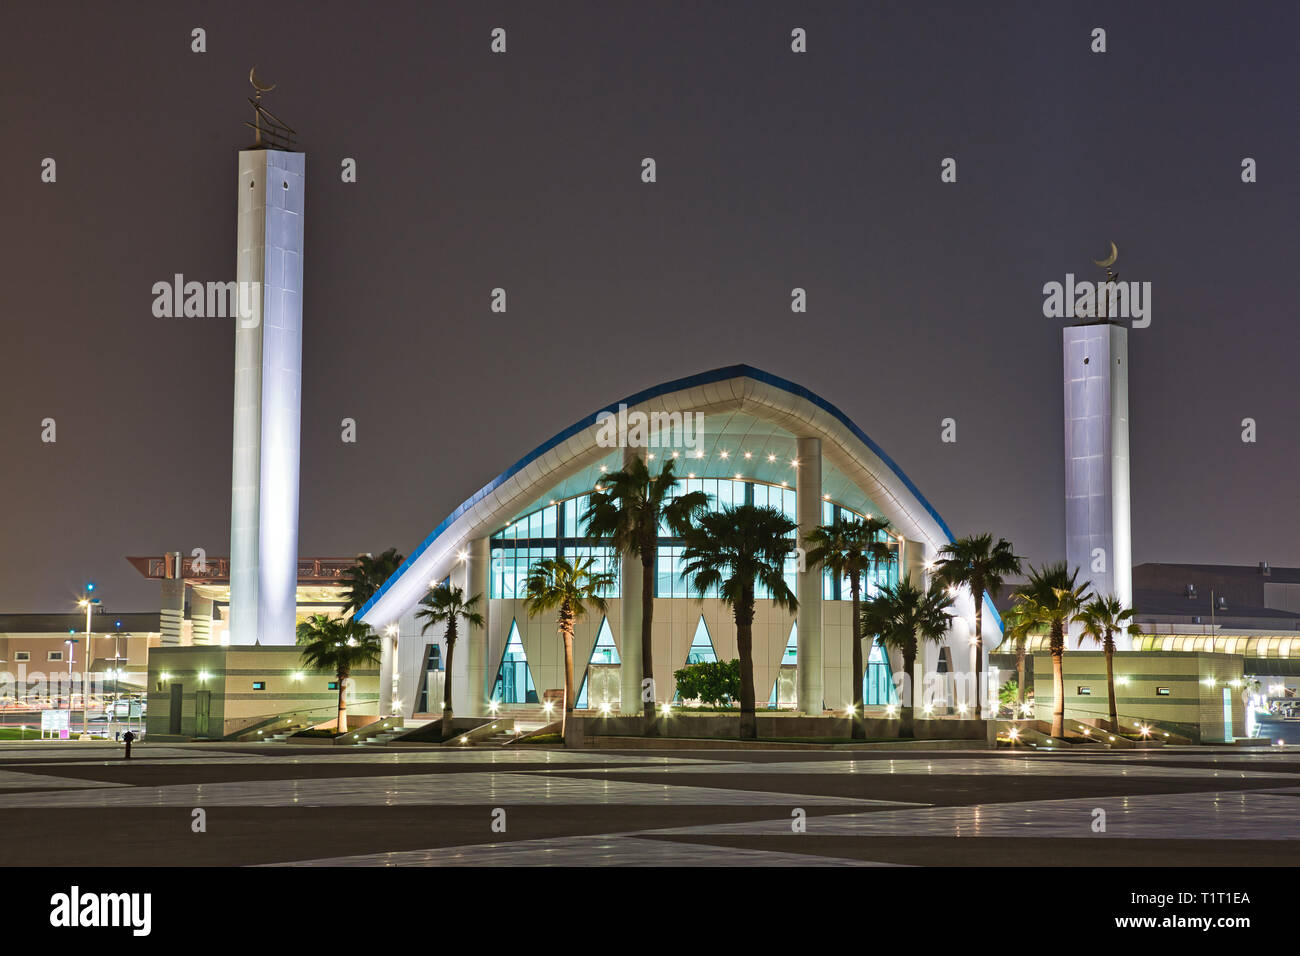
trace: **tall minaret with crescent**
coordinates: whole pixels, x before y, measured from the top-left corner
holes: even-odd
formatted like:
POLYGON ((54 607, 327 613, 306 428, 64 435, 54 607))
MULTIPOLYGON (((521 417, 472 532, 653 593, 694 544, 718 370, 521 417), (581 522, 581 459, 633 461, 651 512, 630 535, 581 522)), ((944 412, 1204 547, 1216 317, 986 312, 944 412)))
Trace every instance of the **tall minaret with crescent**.
MULTIPOLYGON (((1111 270, 1118 257, 1118 248, 1112 243, 1109 257, 1093 262, 1106 270, 1106 277, 1098 283, 1096 316, 1063 328, 1066 557, 1069 569, 1079 568, 1079 582, 1090 581, 1097 595, 1116 595, 1126 608, 1132 606, 1132 558, 1130 513, 1129 402, 1128 379, 1128 329, 1120 319, 1108 317, 1106 288, 1119 276, 1111 270)), ((1131 649, 1128 635, 1116 635, 1117 648, 1131 649)), ((1078 648, 1077 635, 1071 634, 1069 647, 1078 648)))
POLYGON ((261 83, 254 69, 248 75, 255 94, 248 100, 253 109, 254 144, 238 153, 237 240, 237 278, 242 301, 236 321, 230 569, 230 644, 294 645, 298 550, 299 470, 302 350, 305 153, 293 151, 295 131, 268 110, 261 99, 274 88, 261 83))

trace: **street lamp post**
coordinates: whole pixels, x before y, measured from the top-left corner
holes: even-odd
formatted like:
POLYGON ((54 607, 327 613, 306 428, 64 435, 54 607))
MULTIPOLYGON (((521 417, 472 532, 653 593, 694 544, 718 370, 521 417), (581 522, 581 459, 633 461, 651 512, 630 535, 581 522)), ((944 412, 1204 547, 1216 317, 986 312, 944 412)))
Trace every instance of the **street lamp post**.
POLYGON ((68 701, 69 719, 69 727, 71 724, 71 717, 73 709, 73 672, 75 656, 75 638, 69 638, 64 642, 68 649, 68 672, 69 678, 68 689, 69 697, 68 701))
MULTIPOLYGON (((82 700, 83 706, 83 734, 88 734, 88 696, 91 643, 91 618, 94 606, 101 604, 99 599, 92 596, 95 586, 93 582, 88 582, 86 586, 86 596, 79 601, 79 605, 85 608, 86 616, 85 636, 87 647, 83 662, 82 700)), ((71 710, 71 691, 70 693, 70 712, 71 710)))
MULTIPOLYGON (((119 696, 120 660, 120 631, 115 631, 114 666, 113 705, 113 721, 116 722, 118 715, 119 696)), ((128 728, 129 730, 130 707, 128 703, 128 728)))
MULTIPOLYGON (((121 701, 120 682, 124 674, 124 668, 123 661, 130 662, 130 639, 133 635, 129 632, 121 633, 121 620, 115 622, 115 632, 113 636, 115 642, 114 653, 111 673, 113 678, 113 684, 112 723, 114 727, 120 727, 119 713, 121 701), (128 639, 128 654, 124 657, 120 652, 120 640, 124 638, 128 639)), ((133 730, 132 702, 128 694, 126 721, 126 730, 133 730)))
MULTIPOLYGON (((114 650, 112 670, 113 682, 112 705, 111 715, 106 732, 113 732, 118 722, 118 712, 120 692, 121 662, 120 648, 121 630, 121 619, 114 621, 114 650)), ((130 707, 128 703, 128 731, 130 727, 129 719, 130 715, 130 707)))

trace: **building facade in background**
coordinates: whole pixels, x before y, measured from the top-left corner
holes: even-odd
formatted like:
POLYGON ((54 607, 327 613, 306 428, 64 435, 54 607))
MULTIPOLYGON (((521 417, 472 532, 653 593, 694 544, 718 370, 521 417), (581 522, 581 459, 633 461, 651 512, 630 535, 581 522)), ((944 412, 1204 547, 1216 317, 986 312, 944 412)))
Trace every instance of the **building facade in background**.
MULTIPOLYGON (((563 658, 553 615, 529 616, 523 586, 532 563, 547 557, 594 558, 600 568, 615 569, 615 556, 604 541, 587 536, 581 519, 589 495, 605 475, 621 469, 631 455, 646 455, 652 474, 666 457, 676 457, 681 492, 704 491, 717 506, 750 503, 778 508, 798 525, 798 538, 840 514, 883 517, 892 524, 896 558, 868 575, 867 594, 902 574, 924 580, 927 565, 952 537, 946 524, 897 465, 839 409, 802 387, 748 366, 731 366, 650 388, 598 411, 554 436, 489 483, 442 521, 359 614, 387 639, 380 687, 394 686, 393 713, 406 716, 437 708, 432 662, 445 657, 441 632, 422 633, 415 615, 431 586, 448 579, 470 595, 483 594, 486 626, 466 629, 453 657, 453 704, 457 715, 478 716, 496 707, 535 705, 563 686, 563 658), (670 438, 609 447, 610 415, 688 424, 691 432, 669 428, 670 438)), ((785 576, 800 605, 792 614, 759 595, 754 626, 754 674, 757 700, 814 714, 845 709, 851 702, 851 612, 848 587, 817 568, 800 568, 793 535, 785 576)), ((680 575, 682 543, 663 531, 655 583, 653 639, 655 698, 662 705, 677 697, 673 672, 691 661, 738 657, 732 610, 713 595, 699 600, 680 575)), ((640 562, 624 560, 605 615, 597 611, 578 621, 574 653, 580 704, 631 713, 641 711, 640 562)), ((942 646, 925 647, 917 672, 943 674, 927 691, 938 713, 966 702, 956 678, 970 672, 973 601, 962 592, 953 626, 942 646)), ((896 704, 892 674, 902 668, 898 658, 867 648, 867 705, 896 704)), ((986 647, 999 642, 1000 619, 986 603, 986 647)), ((927 689, 917 686, 918 705, 927 689)))

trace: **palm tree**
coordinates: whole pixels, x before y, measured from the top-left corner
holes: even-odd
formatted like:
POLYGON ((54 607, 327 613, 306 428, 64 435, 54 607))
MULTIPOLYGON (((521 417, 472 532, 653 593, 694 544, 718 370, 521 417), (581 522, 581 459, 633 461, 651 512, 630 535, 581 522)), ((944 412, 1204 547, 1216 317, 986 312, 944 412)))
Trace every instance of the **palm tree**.
POLYGON ((934 580, 926 590, 903 578, 897 585, 883 587, 876 596, 868 600, 862 608, 862 628, 864 633, 874 636, 881 646, 898 650, 903 659, 906 682, 900 709, 901 722, 900 737, 913 737, 913 703, 915 691, 915 665, 920 647, 925 643, 940 643, 950 627, 951 617, 950 608, 955 600, 945 587, 934 580))
POLYGON ((358 554, 355 565, 346 569, 341 576, 344 584, 347 588, 345 595, 344 613, 353 613, 361 609, 398 569, 405 558, 394 548, 389 548, 377 557, 369 553, 358 554))
POLYGON ((378 661, 382 652, 381 640, 368 626, 353 618, 332 618, 323 614, 316 614, 298 623, 296 631, 303 664, 310 669, 334 672, 338 684, 337 733, 347 731, 345 685, 355 668, 378 661))
POLYGON ((824 566, 839 580, 849 577, 852 605, 852 713, 852 737, 865 740, 865 726, 860 719, 863 714, 863 663, 862 634, 860 627, 860 604, 863 572, 869 572, 873 563, 878 565, 891 559, 893 555, 890 542, 880 537, 890 529, 889 521, 873 518, 859 519, 841 514, 833 523, 816 527, 804 538, 811 549, 806 556, 806 563, 813 567, 824 566))
POLYGON ((1083 609, 1081 618, 1082 626, 1081 636, 1091 638, 1104 648, 1106 662, 1110 729, 1111 733, 1118 733, 1119 728, 1113 671, 1114 637, 1117 633, 1125 633, 1135 637, 1142 633, 1140 627, 1132 620, 1135 612, 1133 608, 1124 608, 1118 597, 1111 595, 1097 595, 1083 609))
MULTIPOLYGON (((653 688, 652 628, 658 540, 662 524, 675 534, 681 534, 689 527, 691 516, 708 508, 709 495, 696 491, 673 498, 670 494, 680 481, 674 474, 675 460, 668 457, 657 476, 651 475, 644 460, 637 456, 620 471, 606 476, 590 496, 589 505, 582 517, 590 536, 608 538, 621 557, 639 558, 641 565, 641 641, 642 677, 653 688)), ((654 692, 643 695, 645 730, 649 733, 655 710, 654 692)))
POLYGON ((764 587, 777 607, 796 611, 799 603, 784 580, 785 561, 792 549, 791 535, 798 527, 777 508, 740 505, 698 515, 684 535, 682 579, 693 579, 693 587, 702 600, 713 588, 732 609, 736 626, 741 675, 740 700, 740 738, 757 739, 753 669, 752 638, 756 585, 764 587))
POLYGON ((608 607, 602 593, 615 587, 616 579, 614 573, 595 570, 595 558, 582 558, 572 563, 562 557, 541 560, 531 565, 525 586, 526 600, 525 605, 530 617, 547 610, 556 610, 558 629, 564 645, 565 697, 561 728, 562 737, 572 715, 575 697, 573 654, 573 639, 576 620, 587 613, 588 604, 604 613, 608 607))
POLYGON ((1091 596, 1090 584, 1077 584, 1078 568, 1071 572, 1063 561, 1037 569, 1030 566, 1028 579, 1016 595, 1016 601, 1024 605, 1026 614, 1036 626, 1048 631, 1053 665, 1054 706, 1051 732, 1053 736, 1064 736, 1064 695, 1063 662, 1066 629, 1081 618, 1082 609, 1091 596))
POLYGON ((959 538, 940 549, 934 572, 936 579, 944 586, 955 588, 968 585, 973 597, 975 609, 975 635, 973 646, 975 661, 975 688, 974 715, 977 720, 981 717, 982 675, 982 612, 985 593, 992 599, 996 598, 1007 577, 1021 572, 1020 558, 1015 555, 1009 542, 1000 537, 995 544, 990 533, 959 538))
POLYGON ((444 583, 433 588, 421 602, 421 608, 416 615, 417 620, 425 621, 420 634, 426 634, 431 627, 445 625, 446 649, 444 695, 440 734, 444 741, 451 736, 453 715, 452 688, 452 665, 454 649, 458 634, 458 622, 462 619, 472 626, 483 627, 485 618, 477 609, 483 595, 477 594, 466 601, 461 587, 444 583))
POLYGON ((1010 642, 1015 646, 1017 658, 1017 706, 1015 716, 1020 716, 1023 712, 1023 706, 1025 697, 1026 667, 1026 651, 1028 638, 1034 634, 1041 633, 1042 629, 1029 613, 1029 609, 1021 602, 1016 602, 1002 615, 1003 627, 1003 643, 1010 642))

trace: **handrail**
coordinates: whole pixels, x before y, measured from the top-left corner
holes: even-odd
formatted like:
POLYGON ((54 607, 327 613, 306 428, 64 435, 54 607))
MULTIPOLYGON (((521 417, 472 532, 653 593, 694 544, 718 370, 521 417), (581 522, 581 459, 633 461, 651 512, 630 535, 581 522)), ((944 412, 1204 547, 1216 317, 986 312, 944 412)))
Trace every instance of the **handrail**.
POLYGON ((226 740, 238 739, 279 723, 283 721, 291 721, 316 711, 337 712, 337 704, 325 704, 314 707, 307 708, 271 715, 261 715, 241 719, 247 722, 240 729, 229 732, 219 739, 226 740))

